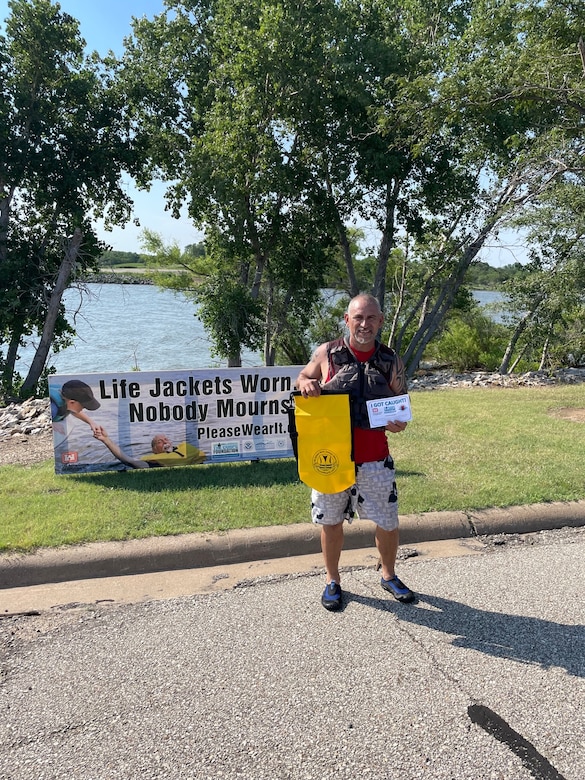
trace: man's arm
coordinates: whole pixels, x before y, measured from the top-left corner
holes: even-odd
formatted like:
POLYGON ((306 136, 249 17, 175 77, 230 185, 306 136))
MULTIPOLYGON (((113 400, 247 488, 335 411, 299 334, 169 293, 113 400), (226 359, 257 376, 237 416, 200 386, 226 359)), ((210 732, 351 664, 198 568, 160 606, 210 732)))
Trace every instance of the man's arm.
POLYGON ((327 378, 327 344, 323 344, 316 348, 309 362, 301 371, 296 381, 296 386, 303 397, 318 397, 321 393, 321 381, 327 378))
POLYGON ((398 354, 396 354, 392 374, 389 381, 389 386, 394 395, 402 395, 408 392, 407 382, 405 368, 402 360, 398 354))
MULTIPOLYGON (((396 353, 392 374, 389 382, 389 386, 394 395, 402 395, 408 392, 405 368, 402 360, 396 353)), ((386 430, 393 433, 398 433, 403 431, 407 426, 407 422, 401 422, 395 421, 386 423, 386 430)))
POLYGON ((134 468, 149 468, 149 463, 141 460, 135 459, 125 454, 117 444, 110 439, 103 427, 97 427, 94 437, 103 443, 108 448, 115 458, 128 465, 134 468))

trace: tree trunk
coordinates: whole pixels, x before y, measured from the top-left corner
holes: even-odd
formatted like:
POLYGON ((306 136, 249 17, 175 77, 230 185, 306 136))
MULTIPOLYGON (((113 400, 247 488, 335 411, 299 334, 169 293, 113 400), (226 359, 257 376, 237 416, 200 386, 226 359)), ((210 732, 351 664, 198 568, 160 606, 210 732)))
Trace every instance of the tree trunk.
POLYGON ((350 244, 344 222, 341 217, 333 193, 333 188, 329 177, 327 175, 326 184, 327 190, 334 213, 335 226, 338 236, 339 242, 342 252, 347 273, 348 285, 350 299, 359 294, 359 290, 355 273, 355 269, 350 244))
POLYGON ((24 319, 20 318, 11 327, 10 341, 2 370, 2 388, 6 396, 12 396, 14 392, 14 378, 21 337, 23 333, 24 319))
POLYGON ((265 310, 264 343, 264 364, 267 366, 274 364, 274 352, 272 339, 273 321, 274 291, 272 279, 270 278, 268 282, 268 290, 265 310))
MULTIPOLYGON (((388 345, 391 346, 395 343, 398 321, 402 311, 404 300, 406 285, 406 272, 407 258, 406 256, 401 268, 401 276, 398 288, 397 300, 394 309, 392 322, 388 338, 388 345)), ((398 343, 396 346, 397 351, 400 351, 400 346, 398 343)))
POLYGON ((519 339, 522 334, 526 329, 530 318, 533 314, 531 312, 527 312, 518 323, 508 343, 498 372, 503 375, 507 374, 509 370, 509 364, 513 353, 519 339))
POLYGON ((41 338, 27 376, 20 391, 20 395, 23 399, 33 394, 46 364, 63 295, 76 264, 83 238, 81 230, 76 228, 72 237, 69 241, 50 298, 41 338))
POLYGON ((539 371, 543 371, 548 359, 548 354, 550 343, 550 331, 545 340, 542 351, 541 356, 541 360, 539 366, 539 371))
POLYGON ((443 323, 446 316, 451 309, 455 297, 463 283, 467 269, 480 250, 495 224, 490 221, 464 252, 457 265, 455 270, 444 283, 439 292, 436 302, 426 316, 414 335, 404 355, 404 360, 407 376, 411 377, 417 369, 426 348, 443 323))
POLYGON ((348 278, 350 299, 359 294, 359 290, 355 273, 355 269, 350 245, 344 225, 338 220, 337 228, 339 240, 343 255, 348 278))
POLYGON ((376 272, 372 292, 379 302, 382 312, 384 309, 386 286, 386 275, 390 253, 395 245, 394 237, 395 225, 395 210, 401 182, 395 180, 388 184, 386 190, 384 227, 382 233, 382 237, 378 253, 376 272))
POLYGON ((545 297, 544 294, 537 298, 534 304, 530 310, 526 312, 517 324, 506 348, 502 362, 499 371, 500 374, 507 374, 509 370, 509 364, 514 350, 520 337, 527 327, 545 297))
POLYGON ((464 281, 465 273, 502 217, 503 211, 499 204, 494 213, 488 217, 475 239, 464 249, 453 271, 443 283, 439 291, 436 301, 419 326, 403 356, 407 376, 411 377, 417 369, 427 346, 442 325, 451 308, 455 297, 464 281))
POLYGON ((528 347, 528 343, 525 343, 509 369, 509 373, 513 374, 520 361, 524 355, 528 347))
POLYGON ((404 355, 404 362, 407 376, 412 377, 419 365, 425 350, 431 340, 439 330, 452 307, 453 300, 462 283, 466 267, 459 265, 457 274, 447 280, 441 290, 436 303, 424 319, 410 343, 404 355))

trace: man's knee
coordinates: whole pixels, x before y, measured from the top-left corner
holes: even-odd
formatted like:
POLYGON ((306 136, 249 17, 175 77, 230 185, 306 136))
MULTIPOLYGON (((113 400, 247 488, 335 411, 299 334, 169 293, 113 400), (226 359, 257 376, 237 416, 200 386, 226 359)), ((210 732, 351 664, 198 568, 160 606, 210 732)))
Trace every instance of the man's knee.
POLYGON ((389 529, 385 528, 380 525, 376 525, 376 535, 380 537, 388 540, 393 539, 398 536, 399 532, 398 526, 389 529))
POLYGON ((343 535, 343 528, 344 524, 342 520, 341 522, 333 524, 321 524, 321 529, 324 534, 329 537, 335 537, 343 535))

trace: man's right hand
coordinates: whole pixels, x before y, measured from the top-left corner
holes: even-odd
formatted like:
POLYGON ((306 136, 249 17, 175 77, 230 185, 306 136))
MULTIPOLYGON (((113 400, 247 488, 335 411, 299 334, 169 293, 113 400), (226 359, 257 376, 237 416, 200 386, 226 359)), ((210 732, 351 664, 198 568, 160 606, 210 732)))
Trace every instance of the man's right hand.
POLYGON ((321 393, 321 385, 319 379, 309 378, 299 378, 298 383, 298 388, 301 394, 304 398, 311 397, 318 397, 321 393))

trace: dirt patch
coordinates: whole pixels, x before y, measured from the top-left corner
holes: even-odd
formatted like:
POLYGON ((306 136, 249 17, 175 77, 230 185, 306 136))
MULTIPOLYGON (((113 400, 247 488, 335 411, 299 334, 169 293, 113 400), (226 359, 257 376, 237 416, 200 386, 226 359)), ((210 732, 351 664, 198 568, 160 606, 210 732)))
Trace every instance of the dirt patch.
POLYGON ((562 419, 569 420, 575 422, 585 423, 585 409, 581 408, 573 408, 569 407, 567 408, 563 408, 550 412, 551 416, 562 419))
POLYGON ((53 457, 53 438, 51 433, 45 433, 27 436, 19 434, 0 440, 0 466, 9 464, 26 465, 44 461, 53 457))

